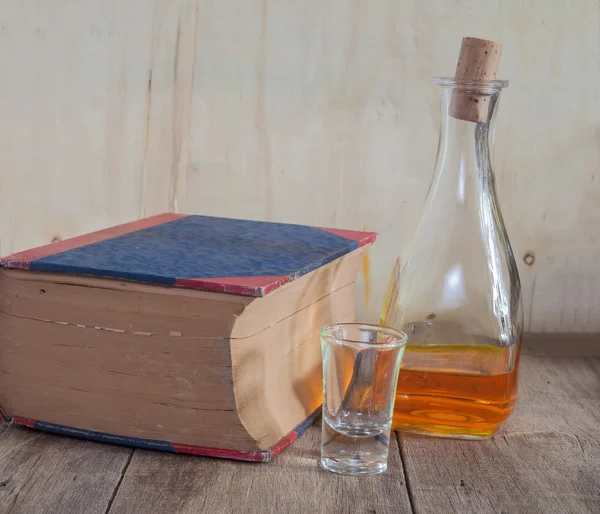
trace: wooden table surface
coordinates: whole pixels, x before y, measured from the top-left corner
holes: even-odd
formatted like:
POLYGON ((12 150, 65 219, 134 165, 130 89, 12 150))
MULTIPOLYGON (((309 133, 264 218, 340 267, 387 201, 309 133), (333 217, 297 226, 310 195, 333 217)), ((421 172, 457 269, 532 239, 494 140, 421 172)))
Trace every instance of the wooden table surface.
POLYGON ((341 477, 323 471, 317 466, 320 432, 317 424, 270 464, 252 464, 139 450, 65 438, 14 427, 0 428, 0 512, 5 513, 203 513, 255 512, 392 513, 493 513, 600 513, 600 339, 590 336, 533 336, 526 337, 521 363, 519 402, 515 413, 496 436, 486 441, 445 440, 400 434, 391 442, 389 472, 378 477, 362 478, 341 477))

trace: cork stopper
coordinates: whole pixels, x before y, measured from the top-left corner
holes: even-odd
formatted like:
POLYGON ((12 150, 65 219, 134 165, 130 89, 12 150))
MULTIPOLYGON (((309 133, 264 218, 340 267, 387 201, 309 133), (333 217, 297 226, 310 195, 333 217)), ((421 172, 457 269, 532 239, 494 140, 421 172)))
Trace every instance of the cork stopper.
MULTIPOLYGON (((455 76, 455 80, 470 81, 495 81, 503 45, 487 40, 469 37, 464 37, 462 42, 455 76)), ((486 122, 488 118, 490 95, 475 92, 455 90, 452 96, 450 107, 450 115, 455 118, 473 122, 486 122)))

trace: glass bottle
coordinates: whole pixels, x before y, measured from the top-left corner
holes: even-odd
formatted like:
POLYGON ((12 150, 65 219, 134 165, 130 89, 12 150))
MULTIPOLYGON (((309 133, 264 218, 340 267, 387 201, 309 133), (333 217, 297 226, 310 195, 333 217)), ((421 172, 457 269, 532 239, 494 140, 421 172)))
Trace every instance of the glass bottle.
POLYGON ((491 158, 494 120, 501 90, 509 84, 505 81, 459 81, 437 77, 434 81, 442 90, 440 137, 434 174, 427 196, 425 208, 415 235, 406 255, 399 258, 392 273, 381 318, 382 325, 402 330, 409 336, 398 383, 393 426, 397 429, 439 436, 477 439, 491 436, 497 428, 513 412, 517 391, 517 376, 523 326, 521 291, 517 268, 497 200, 491 158), (479 121, 460 119, 454 111, 461 101, 483 110, 479 121))

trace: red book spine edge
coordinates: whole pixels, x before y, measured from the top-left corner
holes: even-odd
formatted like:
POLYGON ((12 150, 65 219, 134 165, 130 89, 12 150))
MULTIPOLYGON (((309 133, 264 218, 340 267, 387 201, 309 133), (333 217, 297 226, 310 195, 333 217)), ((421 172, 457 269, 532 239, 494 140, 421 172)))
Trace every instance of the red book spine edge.
POLYGON ((320 407, 287 435, 274 445, 266 450, 242 451, 180 444, 163 441, 133 438, 107 433, 70 427, 17 416, 10 420, 0 408, 0 416, 4 423, 14 424, 45 432, 101 442, 169 452, 253 462, 268 462, 280 453, 300 436, 314 421, 320 411, 320 407))

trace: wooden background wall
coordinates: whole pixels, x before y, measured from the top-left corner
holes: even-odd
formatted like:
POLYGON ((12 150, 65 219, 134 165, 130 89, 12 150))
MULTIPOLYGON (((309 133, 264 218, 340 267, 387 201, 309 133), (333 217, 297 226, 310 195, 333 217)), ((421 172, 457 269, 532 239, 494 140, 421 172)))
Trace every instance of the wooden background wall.
POLYGON ((430 181, 437 142, 439 97, 431 76, 452 74, 463 35, 489 38, 505 44, 499 76, 512 82, 503 94, 497 127, 495 160, 500 200, 523 282, 527 329, 542 331, 600 331, 600 1, 396 0, 104 0, 90 1, 0 0, 0 174, 0 254, 8 253, 165 210, 374 230, 381 234, 361 275, 357 299, 362 319, 376 319, 391 265, 410 235, 430 181))

